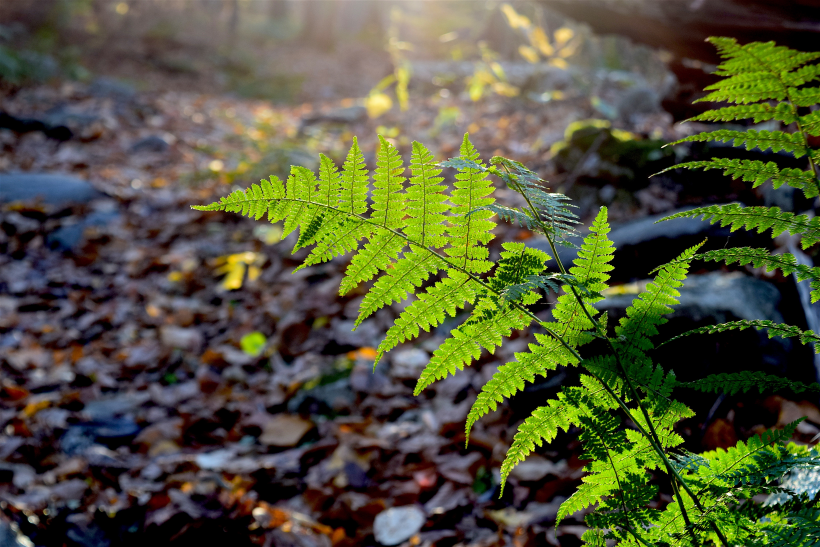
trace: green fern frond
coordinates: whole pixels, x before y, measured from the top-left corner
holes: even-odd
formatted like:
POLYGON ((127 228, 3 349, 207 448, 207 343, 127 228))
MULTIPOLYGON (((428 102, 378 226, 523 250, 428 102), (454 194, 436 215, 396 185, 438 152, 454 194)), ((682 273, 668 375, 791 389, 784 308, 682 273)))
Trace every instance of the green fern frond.
POLYGON ((442 185, 443 177, 438 176, 441 172, 436 163, 433 156, 425 146, 418 142, 413 142, 412 148, 410 185, 407 191, 407 213, 409 218, 405 220, 404 233, 412 240, 424 246, 439 248, 444 247, 447 241, 445 222, 447 218, 445 214, 451 207, 446 203, 447 197, 444 193, 446 186, 442 185))
MULTIPOLYGON (((422 373, 416 386, 414 393, 418 394, 435 381, 454 373, 480 357, 483 348, 492 353, 513 330, 520 330, 529 325, 532 318, 516 308, 509 305, 509 301, 500 301, 496 296, 509 286, 518 284, 527 277, 539 274, 544 268, 544 263, 550 258, 547 254, 537 249, 527 247, 522 243, 509 242, 501 244, 504 249, 493 276, 488 281, 488 287, 495 291, 496 295, 486 295, 476 306, 468 320, 449 334, 451 334, 433 354, 427 366, 422 373)), ((531 291, 520 295, 518 301, 525 306, 530 305, 540 299, 540 295, 531 291)))
POLYGON ((689 136, 674 142, 670 145, 679 144, 685 142, 732 142, 735 147, 745 146, 746 150, 757 148, 764 151, 770 148, 773 152, 786 151, 791 153, 798 158, 804 156, 807 152, 805 142, 801 133, 787 133, 779 131, 762 130, 758 131, 751 129, 744 131, 722 129, 714 131, 701 133, 689 136))
POLYGON ((583 375, 581 378, 582 386, 564 388, 557 396, 559 398, 547 401, 546 405, 538 408, 520 425, 511 446, 501 467, 501 485, 502 491, 512 469, 538 447, 553 440, 560 430, 568 431, 570 427, 579 423, 581 410, 574 405, 572 400, 568 399, 567 392, 575 391, 583 393, 594 407, 606 409, 611 409, 615 407, 605 390, 598 382, 589 376, 583 375))
POLYGON ((799 393, 806 391, 820 391, 820 384, 815 383, 809 385, 772 375, 759 371, 740 371, 742 372, 727 374, 723 373, 711 375, 696 381, 679 384, 680 386, 704 392, 724 393, 728 395, 733 395, 757 389, 761 394, 765 392, 775 392, 787 389, 799 393))
POLYGON ((726 176, 730 176, 735 180, 740 179, 746 182, 752 182, 754 189, 770 180, 776 190, 785 184, 803 191, 808 198, 816 197, 818 193, 814 175, 810 172, 794 168, 781 168, 774 162, 763 162, 759 160, 746 160, 722 158, 714 158, 710 160, 686 162, 672 166, 656 174, 660 174, 678 169, 700 169, 704 170, 721 169, 726 176))
MULTIPOLYGON (((461 260, 463 269, 475 273, 485 273, 491 269, 492 263, 487 260, 489 255, 486 244, 495 237, 492 233, 495 223, 490 219, 493 215, 492 211, 485 209, 493 204, 495 200, 489 196, 493 190, 491 182, 487 177, 487 171, 467 167, 458 171, 450 200, 453 205, 449 228, 450 246, 445 251, 448 256, 461 260)), ((479 163, 479 154, 465 133, 460 150, 461 157, 479 163)))
POLYGON ((406 179, 402 175, 405 170, 402 159, 397 149, 379 134, 379 150, 377 156, 377 167, 374 174, 374 189, 372 193, 373 204, 372 206, 374 213, 371 218, 383 226, 390 229, 397 229, 401 227, 405 208, 405 203, 403 189, 403 184, 406 179))
POLYGON ((446 314, 453 318, 459 309, 475 302, 479 287, 477 283, 467 275, 455 270, 448 270, 448 276, 422 293, 418 295, 418 299, 404 310, 387 332, 386 336, 377 349, 378 353, 374 365, 378 363, 383 354, 403 342, 416 338, 421 330, 426 331, 438 326, 445 320, 446 314))
POLYGON ((392 267, 396 259, 407 244, 406 240, 396 233, 382 229, 374 228, 376 233, 367 243, 360 252, 354 255, 346 270, 340 285, 339 295, 345 295, 361 283, 368 281, 392 267))
POLYGON ((367 196, 369 179, 363 154, 358 145, 356 137, 354 137, 352 146, 343 165, 341 176, 341 185, 339 205, 340 210, 360 215, 366 213, 368 209, 367 196))
POLYGON ((815 344, 815 352, 820 354, 820 336, 811 331, 803 331, 794 326, 784 324, 780 324, 767 320, 742 320, 713 325, 705 326, 691 330, 667 340, 662 345, 663 345, 686 336, 697 334, 710 334, 734 330, 744 330, 748 328, 753 327, 759 330, 767 330, 768 337, 772 338, 776 336, 786 338, 793 337, 797 337, 802 344, 815 344))
POLYGON ((781 121, 786 124, 793 123, 797 119, 792 108, 786 103, 780 103, 775 106, 765 103, 730 106, 707 111, 688 119, 687 121, 700 121, 727 122, 745 119, 752 119, 754 123, 759 123, 764 121, 775 120, 781 121))
POLYGON ((798 425, 805 418, 802 418, 788 424, 779 430, 768 430, 745 441, 740 441, 733 447, 726 449, 719 449, 701 454, 708 464, 697 468, 695 473, 704 485, 700 491, 704 491, 713 484, 728 486, 734 485, 740 478, 736 472, 750 464, 754 464, 754 457, 761 452, 767 450, 770 446, 788 441, 794 433, 798 425))
POLYGON ((383 307, 404 300, 428 279, 447 265, 437 255, 418 249, 414 249, 396 262, 386 273, 375 282, 372 288, 365 296, 360 306, 360 312, 355 322, 356 327, 365 319, 383 307))
POLYGON ((811 288, 811 301, 814 302, 820 299, 820 268, 800 264, 795 256, 787 253, 774 255, 770 254, 766 249, 742 247, 703 252, 686 259, 690 261, 695 259, 708 261, 723 262, 729 265, 735 263, 742 265, 751 264, 757 268, 763 267, 768 271, 779 269, 786 275, 794 274, 797 278, 798 282, 808 280, 811 288))
POLYGON ((649 339, 658 333, 657 327, 667 322, 665 315, 673 311, 670 306, 677 304, 680 293, 676 290, 682 286, 689 268, 689 263, 703 243, 688 249, 673 261, 661 267, 654 280, 648 284, 646 290, 633 300, 632 305, 626 309, 626 315, 614 329, 619 338, 619 347, 623 353, 626 362, 639 367, 646 362, 645 353, 655 347, 649 339))
POLYGON ((681 218, 697 218, 701 217, 713 224, 719 222, 721 226, 730 226, 732 232, 739 229, 756 230, 759 234, 771 229, 773 238, 785 233, 801 235, 801 244, 804 249, 809 247, 820 241, 820 217, 811 217, 782 211, 776 207, 743 207, 738 204, 734 203, 723 205, 713 205, 684 211, 662 218, 658 222, 681 218))
MULTIPOLYGON (((489 161, 495 168, 492 172, 501 178, 509 187, 523 196, 539 215, 541 219, 535 219, 539 228, 556 243, 567 246, 575 247, 568 239, 578 236, 575 226, 579 223, 578 216, 571 210, 577 206, 571 204, 569 198, 563 194, 546 192, 544 188, 545 181, 532 171, 519 162, 502 157, 496 156, 489 161)), ((519 223, 527 219, 508 211, 519 223)), ((525 216, 532 218, 529 214, 525 216)))
MULTIPOLYGON (((577 364, 577 360, 556 338, 538 333, 536 337, 538 344, 529 344, 530 351, 515 354, 517 361, 502 365, 490 380, 482 388, 468 415, 466 426, 467 440, 473 424, 484 415, 496 409, 498 403, 522 390, 526 383, 533 383, 536 375, 545 376, 547 372, 561 365, 577 364)), ((610 229, 607 220, 607 209, 602 207, 590 228, 590 233, 584 240, 578 256, 569 272, 577 284, 585 287, 582 298, 589 314, 594 316, 599 312, 591 305, 602 299, 599 295, 606 289, 614 251, 614 247, 608 236, 610 229)), ((547 328, 553 328, 565 343, 574 348, 592 338, 581 334, 593 328, 580 305, 571 293, 560 295, 553 311, 555 322, 542 324, 547 328)))

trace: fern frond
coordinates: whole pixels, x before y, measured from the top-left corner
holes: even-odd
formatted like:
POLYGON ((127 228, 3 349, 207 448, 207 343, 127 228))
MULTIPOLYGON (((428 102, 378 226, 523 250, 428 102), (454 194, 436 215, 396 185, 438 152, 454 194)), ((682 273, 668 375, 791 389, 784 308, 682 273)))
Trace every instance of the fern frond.
POLYGON ((779 269, 786 275, 794 274, 799 282, 809 279, 811 290, 811 301, 814 302, 820 299, 820 268, 808 266, 800 263, 794 255, 788 253, 772 255, 766 249, 743 247, 738 247, 704 252, 686 259, 690 261, 696 259, 708 261, 723 262, 727 264, 737 263, 741 265, 752 264, 755 268, 763 267, 768 271, 779 269))
POLYGON ((695 134, 671 143, 673 145, 685 142, 732 142, 735 147, 745 146, 746 150, 757 148, 764 151, 770 148, 773 152, 786 151, 791 153, 798 158, 803 156, 807 153, 806 144, 801 133, 787 133, 780 131, 761 130, 759 131, 751 129, 743 131, 721 129, 713 131, 695 134))
POLYGON ((681 386, 703 392, 724 393, 728 395, 734 395, 738 393, 743 393, 756 389, 761 393, 781 391, 787 389, 799 393, 806 391, 820 391, 820 384, 805 384, 759 371, 743 371, 738 373, 709 375, 699 380, 678 384, 681 386))
MULTIPOLYGON (((542 230, 546 230, 546 234, 556 243, 567 246, 574 247, 569 238, 578 236, 575 226, 579 223, 578 216, 571 210, 577 206, 571 204, 569 198, 563 194, 546 192, 544 188, 545 181, 532 171, 519 162, 502 157, 496 156, 489 161, 495 168, 493 173, 500 177, 510 188, 524 196, 527 201, 538 213, 540 217, 537 227, 542 230)), ((519 222, 527 222, 525 218, 508 211, 519 222)), ((529 214, 525 215, 531 218, 529 214)))
POLYGON ((811 217, 782 211, 776 207, 743 207, 738 204, 734 203, 723 205, 714 205, 697 208, 681 212, 662 218, 658 222, 670 220, 677 218, 696 218, 701 217, 713 224, 719 222, 721 226, 730 226, 732 232, 741 228, 748 230, 756 230, 759 234, 771 229, 773 238, 785 233, 801 235, 801 244, 804 249, 809 247, 820 241, 820 217, 811 217))
MULTIPOLYGON (((538 344, 529 344, 530 351, 515 354, 517 361, 502 365, 490 380, 482 388, 468 415, 466 426, 467 440, 473 424, 484 415, 496 409, 498 403, 522 390, 526 383, 532 383, 536 375, 545 376, 547 372, 561 365, 577 364, 577 359, 555 338, 537 332, 538 344)), ((594 316, 599 312, 591 305, 601 299, 598 295, 606 289, 614 247, 608 236, 610 229, 607 220, 607 209, 602 207, 590 228, 590 233, 584 240, 578 256, 569 272, 578 285, 586 287, 582 299, 590 315, 594 316)), ((554 328, 561 339, 571 347, 576 347, 592 338, 581 334, 594 326, 587 319, 581 306, 571 293, 560 295, 552 314, 556 322, 542 324, 548 328, 554 328)))
POLYGON ((667 322, 665 315, 672 312, 671 306, 678 303, 677 297, 681 294, 676 290, 682 286, 689 268, 688 264, 703 243, 688 249, 677 258, 661 267, 654 280, 647 285, 646 291, 637 296, 626 310, 626 315, 614 329, 620 340, 619 346, 624 352, 626 363, 638 363, 645 362, 644 353, 655 347, 649 339, 658 333, 657 327, 667 322))
POLYGON ((386 228, 397 229, 401 227, 404 215, 405 203, 403 189, 403 184, 406 179, 402 175, 405 170, 402 159, 397 149, 379 134, 379 150, 377 154, 377 167, 374 173, 374 189, 372 193, 373 203, 372 207, 374 212, 371 218, 386 228))
POLYGON ((401 343, 412 339, 418 336, 421 330, 426 331, 438 326, 445 320, 446 314, 453 318, 459 309, 475 302, 479 286, 472 278, 456 270, 448 270, 448 276, 422 293, 418 295, 418 299, 404 310, 387 332, 386 336, 377 349, 378 353, 374 365, 379 362, 384 353, 401 343))
POLYGON ((444 193, 446 186, 442 185, 443 177, 438 176, 441 172, 436 163, 433 156, 425 146, 415 140, 412 145, 410 186, 407 190, 407 213, 409 218, 405 220, 404 233, 412 240, 423 246, 438 248, 444 247, 447 241, 445 222, 447 218, 445 214, 450 208, 446 201, 447 197, 444 193))
POLYGON ((813 547, 820 544, 820 508, 805 508, 763 524, 763 531, 766 536, 766 541, 752 544, 754 547, 765 545, 772 547, 813 547))
MULTIPOLYGON (((528 276, 536 275, 543 271, 545 262, 550 257, 540 250, 526 247, 523 243, 509 242, 502 244, 504 249, 493 276, 488 281, 488 286, 495 291, 495 295, 486 295, 476 306, 468 320, 459 327, 451 331, 451 335, 433 354, 429 363, 422 373, 415 389, 416 395, 436 380, 443 378, 479 358, 483 349, 493 352, 501 343, 503 338, 509 336, 512 330, 520 330, 529 325, 532 317, 498 299, 496 295, 500 293, 508 286, 517 284, 528 276)), ((532 304, 541 297, 533 291, 520 295, 518 301, 525 306, 532 304)))
POLYGON ((770 73, 778 73, 789 72, 819 58, 820 53, 809 53, 792 50, 784 46, 778 46, 773 42, 755 42, 740 46, 735 39, 722 37, 711 37, 707 40, 717 47, 720 55, 724 60, 719 64, 715 73, 722 76, 730 76, 759 71, 764 68, 770 73))
POLYGON ((767 430, 760 435, 756 435, 745 441, 738 442, 736 446, 725 449, 719 449, 701 454, 708 464, 697 469, 696 474, 698 478, 704 482, 701 492, 713 484, 726 485, 734 485, 739 479, 736 472, 748 464, 753 464, 755 456, 773 445, 788 441, 794 433, 798 424, 805 418, 802 418, 788 424, 779 430, 767 430))
POLYGON ((790 124, 797 120, 792 108, 786 103, 779 103, 774 106, 767 103, 754 104, 730 106, 711 110, 705 112, 688 119, 687 121, 702 121, 725 122, 735 121, 745 119, 752 119, 754 123, 759 123, 764 121, 773 120, 781 121, 786 124, 790 124))
POLYGON ((746 182, 752 182, 754 189, 770 180, 776 190, 785 184, 803 191, 807 198, 817 197, 818 192, 813 173, 795 168, 781 168, 774 162, 763 162, 759 160, 746 160, 722 158, 714 158, 710 160, 686 162, 674 165, 656 174, 660 174, 678 169, 700 169, 705 170, 722 169, 725 176, 730 176, 735 180, 740 179, 746 182))
POLYGON ((407 298, 408 294, 415 293, 415 289, 420 286, 430 277, 446 266, 439 256, 422 249, 414 249, 396 262, 392 268, 379 278, 374 284, 372 288, 365 296, 360 306, 360 312, 355 322, 356 327, 365 319, 383 307, 407 298))
POLYGON ((360 215, 366 213, 368 209, 367 196, 369 179, 363 154, 358 145, 357 138, 354 136, 352 146, 343 165, 341 176, 341 185, 339 205, 340 210, 360 215))
MULTIPOLYGON (((300 228, 309 226, 318 208, 310 204, 317 196, 317 181, 314 174, 309 170, 300 166, 293 166, 287 182, 287 197, 295 202, 283 225, 283 237, 300 228)), ((298 245, 294 250, 298 249, 298 245)))
MULTIPOLYGON (((460 260, 463 268, 474 273, 485 273, 491 269, 492 263, 487 260, 489 255, 486 244, 495 237, 491 231, 496 225, 490 218, 494 215, 492 211, 486 209, 496 201, 489 196, 493 190, 491 181, 487 179, 487 170, 466 167, 459 170, 456 176, 455 188, 450 199, 453 205, 449 229, 450 245, 445 251, 447 255, 460 260)), ((461 157, 479 163, 479 154, 465 133, 460 150, 461 157)))
POLYGON ((785 338, 793 337, 797 337, 802 344, 816 344, 815 352, 820 354, 820 336, 811 331, 803 331, 796 327, 784 324, 780 324, 767 320, 742 320, 713 325, 709 325, 691 330, 669 339, 660 345, 663 345, 686 336, 697 334, 710 334, 734 330, 744 330, 748 328, 753 327, 759 330, 766 329, 769 339, 777 336, 785 338))
MULTIPOLYGON (((385 229, 375 229, 361 251, 353 257, 340 286, 340 295, 344 295, 360 283, 368 281, 392 265, 395 259, 407 244, 395 231, 401 227, 404 218, 405 198, 403 191, 403 183, 405 179, 402 175, 405 169, 397 149, 379 134, 380 147, 377 156, 377 167, 374 173, 374 189, 372 193, 373 200, 371 220, 385 229)), ((332 227, 332 223, 327 224, 332 227)))
POLYGON ((570 427, 579 423, 581 411, 574 403, 577 399, 569 399, 567 392, 582 392, 594 407, 612 410, 615 406, 603 387, 596 380, 584 374, 581 378, 582 386, 577 386, 565 388, 557 394, 557 399, 548 400, 546 405, 538 408, 520 425, 501 467, 501 483, 502 491, 512 469, 538 447, 553 440, 560 430, 568 431, 570 427))
POLYGON ((407 241, 399 235, 391 231, 375 228, 375 233, 359 253, 355 254, 347 268, 340 285, 339 295, 344 295, 363 282, 369 281, 375 277, 382 271, 386 271, 394 264, 395 260, 406 246, 407 241))

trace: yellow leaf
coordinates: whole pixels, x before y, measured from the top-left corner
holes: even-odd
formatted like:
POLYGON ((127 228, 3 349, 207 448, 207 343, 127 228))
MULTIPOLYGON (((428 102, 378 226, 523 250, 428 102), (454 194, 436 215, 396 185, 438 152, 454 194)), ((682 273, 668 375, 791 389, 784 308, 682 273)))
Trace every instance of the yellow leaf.
POLYGON ((550 43, 544 30, 540 27, 536 27, 530 35, 530 40, 533 46, 539 50, 544 56, 549 57, 554 55, 554 48, 550 43))
POLYGON ((549 60, 549 64, 556 67, 564 69, 568 68, 568 64, 564 59, 560 58, 553 58, 549 60))
POLYGON ((254 281, 259 278, 261 274, 261 270, 262 269, 257 266, 253 265, 254 266, 249 266, 248 271, 248 280, 250 281, 254 281))
POLYGON ((386 94, 378 92, 370 95, 369 97, 365 99, 365 104, 369 117, 373 118, 377 118, 391 109, 393 105, 392 99, 386 94))
POLYGON ((524 59, 533 64, 538 62, 539 58, 538 54, 535 49, 529 46, 521 45, 519 48, 519 52, 524 59))
POLYGON ((560 47, 561 45, 565 44, 571 40, 575 35, 573 30, 567 27, 562 27, 554 32, 554 36, 556 44, 560 47))
POLYGON ((233 262, 225 266, 227 273, 221 284, 222 287, 227 290, 233 290, 241 288, 243 281, 246 267, 244 263, 240 262, 233 262))
POLYGON ((515 29, 520 28, 525 29, 529 28, 531 24, 529 19, 525 16, 521 15, 509 4, 506 3, 501 6, 502 11, 506 17, 511 28, 515 29))
POLYGON ((507 79, 506 75, 500 63, 496 62, 490 63, 490 67, 493 73, 497 78, 501 80, 506 81, 507 79))
POLYGON ((505 82, 497 82, 492 85, 493 91, 498 94, 503 96, 510 97, 516 97, 519 93, 519 89, 516 87, 505 82))

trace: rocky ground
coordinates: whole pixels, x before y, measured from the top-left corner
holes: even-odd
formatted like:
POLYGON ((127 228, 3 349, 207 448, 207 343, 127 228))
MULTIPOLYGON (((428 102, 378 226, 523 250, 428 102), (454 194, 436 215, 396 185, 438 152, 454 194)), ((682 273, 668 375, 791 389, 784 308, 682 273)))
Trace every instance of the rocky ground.
MULTIPOLYGON (((714 177, 692 181, 682 174, 647 181, 645 176, 702 149, 660 149, 659 144, 699 128, 674 125, 659 108, 658 89, 624 73, 586 75, 552 71, 521 82, 536 86, 517 99, 489 95, 474 103, 457 89, 417 81, 408 111, 393 110, 374 120, 354 98, 290 106, 186 92, 140 92, 111 78, 26 88, 0 98, 8 128, 0 131, 0 499, 0 545, 121 545, 214 543, 309 546, 374 545, 579 545, 584 515, 577 514, 554 527, 558 507, 579 482, 583 468, 576 432, 569 432, 516 468, 502 499, 498 499, 498 469, 519 422, 575 373, 569 369, 530 389, 477 424, 465 449, 463 423, 478 388, 531 339, 519 332, 495 354, 413 398, 414 381, 447 329, 398 348, 372 373, 373 350, 401 308, 385 309, 351 333, 362 291, 337 296, 345 258, 290 274, 303 254, 291 255, 292 238, 278 243, 282 230, 235 216, 189 210, 269 174, 284 175, 293 162, 314 167, 318 151, 341 161, 355 134, 372 165, 377 131, 390 137, 406 155, 411 140, 420 140, 443 158, 454 154, 465 130, 485 157, 498 154, 521 160, 577 200, 584 220, 606 203, 616 224, 616 289, 603 305, 617 317, 652 268, 707 236, 718 247, 748 240, 698 221, 653 225, 654 216, 702 201, 775 203, 785 208, 805 208, 793 196, 751 191, 714 177), (570 123, 607 114, 616 129, 584 126, 573 136, 564 133, 570 123)), ((733 318, 764 318, 804 325, 817 321, 793 280, 750 270, 702 270, 688 284, 666 333, 733 318)), ((764 429, 808 414, 797 435, 805 443, 820 431, 816 400, 754 394, 744 397, 693 399, 699 417, 680 425, 690 450, 724 447, 764 429)), ((744 366, 811 380, 815 376, 811 350, 744 332, 690 343, 683 359, 678 346, 660 356, 683 376, 744 366)), ((517 227, 501 227, 495 242, 521 238, 542 245, 517 227)))

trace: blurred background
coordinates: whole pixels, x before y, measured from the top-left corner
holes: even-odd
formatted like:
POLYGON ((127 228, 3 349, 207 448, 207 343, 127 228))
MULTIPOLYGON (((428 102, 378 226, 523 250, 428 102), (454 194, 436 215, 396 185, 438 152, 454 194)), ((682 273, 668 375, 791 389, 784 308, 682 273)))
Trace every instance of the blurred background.
MULTIPOLYGON (((441 159, 456 155, 465 132, 485 158, 498 154, 521 161, 573 200, 584 223, 606 204, 617 248, 612 288, 601 306, 618 319, 654 267, 709 236, 709 246, 753 245, 783 248, 813 264, 817 248, 800 251, 789 238, 767 239, 687 220, 653 225, 660 217, 694 205, 737 201, 805 213, 816 206, 786 189, 756 188, 711 172, 652 174, 684 161, 720 156, 773 160, 771 152, 744 152, 714 143, 664 145, 708 127, 684 120, 711 106, 694 102, 712 80, 717 57, 705 38, 712 35, 778 42, 800 50, 817 49, 820 3, 813 0, 546 0, 529 2, 352 0, 6 0, 0 11, 0 546, 109 546, 227 541, 241 545, 333 546, 372 545, 581 545, 583 513, 554 526, 558 507, 581 481, 578 434, 571 430, 516 468, 501 499, 498 469, 520 421, 578 375, 565 369, 524 391, 476 425, 465 448, 464 420, 477 392, 496 369, 533 341, 532 332, 519 331, 496 352, 413 398, 415 380, 455 321, 396 349, 372 373, 374 350, 404 305, 383 310, 351 331, 365 288, 337 296, 346 257, 290 274, 305 256, 277 225, 189 209, 273 174, 285 178, 292 164, 316 168, 319 152, 341 163, 355 135, 373 169, 378 133, 391 140, 407 158, 413 140, 421 141, 441 159)), ((732 319, 768 319, 817 330, 820 318, 803 282, 755 269, 702 265, 690 278, 663 336, 732 319)), ((664 346, 657 358, 684 379, 747 368, 814 382, 817 372, 812 349, 745 330, 664 346)), ((702 397, 686 401, 699 413, 679 429, 693 452, 729 446, 765 429, 807 415, 796 435, 806 443, 820 431, 819 401, 784 392, 775 396, 702 397)), ((504 241, 523 240, 546 249, 546 242, 513 225, 497 228, 492 252, 504 241)), ((537 312, 546 319, 556 295, 549 294, 537 312)), ((516 194, 499 187, 499 199, 515 204, 516 194)), ((776 155, 780 163, 803 168, 802 160, 776 155)))

